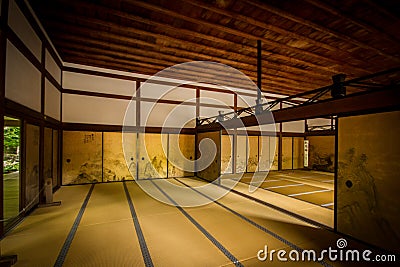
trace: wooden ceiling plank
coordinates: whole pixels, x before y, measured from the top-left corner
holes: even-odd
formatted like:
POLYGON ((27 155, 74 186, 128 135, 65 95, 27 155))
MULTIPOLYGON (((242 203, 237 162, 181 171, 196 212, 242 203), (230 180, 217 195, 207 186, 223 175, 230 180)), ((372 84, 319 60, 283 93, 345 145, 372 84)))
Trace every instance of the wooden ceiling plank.
MULTIPOLYGON (((191 17, 156 5, 148 3, 149 2, 134 1, 134 5, 164 14, 176 18, 200 25, 209 27, 210 29, 214 29, 223 32, 242 37, 249 40, 253 40, 260 39, 265 45, 273 47, 280 47, 283 49, 296 53, 305 55, 309 57, 337 64, 338 63, 344 64, 348 64, 348 62, 343 61, 339 58, 334 58, 324 55, 317 54, 303 49, 290 46, 284 43, 280 43, 264 37, 255 37, 254 35, 217 24, 191 17)), ((148 21, 152 24, 161 27, 165 27, 164 24, 158 22, 152 21, 148 21)), ((373 49, 359 42, 357 42, 360 47, 368 47, 369 49, 373 49)), ((345 40, 349 41, 349 38, 343 35, 345 40)), ((375 52, 380 51, 378 52, 382 53, 379 49, 374 49, 375 52)), ((124 15, 130 17, 131 14, 124 15)), ((362 62, 358 60, 360 64, 362 62)))
MULTIPOLYGON (((274 67, 275 64, 278 69, 283 67, 273 62, 275 58, 278 60, 284 61, 293 64, 301 64, 313 69, 310 72, 294 66, 285 65, 286 71, 293 71, 302 72, 308 76, 312 75, 317 76, 326 77, 326 74, 322 75, 318 73, 322 72, 329 72, 329 77, 337 73, 336 69, 341 69, 342 72, 351 67, 351 69, 358 71, 357 75, 365 74, 369 74, 372 72, 367 71, 363 68, 347 65, 349 64, 342 65, 338 64, 331 64, 327 66, 318 65, 313 63, 287 56, 269 52, 270 51, 263 51, 263 58, 268 60, 268 66, 274 67)), ((66 21, 72 21, 77 20, 87 25, 90 23, 104 26, 112 28, 119 28, 125 31, 141 35, 146 35, 163 41, 181 45, 183 44, 187 47, 195 47, 208 52, 206 53, 225 53, 228 51, 221 51, 220 49, 207 46, 198 43, 194 43, 187 40, 177 39, 172 37, 138 29, 122 26, 114 23, 101 21, 99 20, 85 17, 83 18, 77 15, 73 16, 67 16, 64 14, 57 14, 57 16, 68 17, 66 21)), ((236 43, 234 43, 220 39, 220 43, 225 43, 227 48, 238 48, 236 43)), ((236 54, 238 58, 247 62, 255 60, 255 59, 242 54, 236 54)), ((249 50, 255 50, 255 48, 243 45, 239 47, 244 47, 249 50)))
MULTIPOLYGON (((103 46, 107 46, 120 52, 125 52, 125 53, 138 55, 143 54, 143 50, 137 49, 131 47, 127 50, 127 46, 108 41, 100 40, 92 36, 82 35, 77 36, 76 33, 81 29, 77 28, 78 29, 73 29, 75 33, 74 35, 68 34, 64 31, 62 36, 60 40, 64 42, 70 42, 72 41, 76 43, 78 42, 86 43, 92 45, 103 46)), ((296 86, 299 83, 305 84, 309 84, 308 87, 313 86, 326 84, 326 80, 316 79, 312 79, 304 80, 303 76, 290 76, 290 82, 285 76, 286 72, 278 71, 277 74, 273 74, 266 72, 264 78, 267 79, 274 79, 283 81, 288 84, 296 86)), ((193 58, 178 57, 170 55, 166 55, 163 53, 159 54, 147 50, 145 53, 146 57, 153 58, 158 58, 159 55, 167 60, 171 61, 171 64, 175 64, 179 62, 192 61, 197 59, 192 57, 193 58)), ((221 60, 221 63, 223 63, 238 69, 250 77, 255 78, 257 73, 258 72, 253 71, 254 67, 250 65, 242 64, 238 64, 234 62, 221 60)), ((126 39, 125 41, 128 46, 129 44, 126 39)), ((268 71, 266 67, 265 71, 268 71)))
POLYGON ((338 9, 325 2, 321 2, 320 0, 304 0, 307 2, 315 6, 336 16, 336 17, 340 17, 341 19, 349 21, 353 24, 365 29, 366 30, 377 35, 378 36, 382 36, 388 40, 392 41, 397 43, 400 39, 396 38, 396 36, 393 36, 380 29, 378 29, 374 26, 361 20, 354 17, 349 14, 344 13, 344 11, 338 9))
POLYGON ((400 58, 395 57, 392 55, 388 54, 377 48, 371 46, 367 44, 361 42, 347 35, 326 27, 294 15, 284 11, 280 9, 270 5, 264 2, 260 2, 255 0, 242 0, 249 4, 273 13, 277 15, 295 22, 301 24, 319 31, 330 35, 343 41, 346 41, 355 45, 362 48, 373 51, 378 54, 385 57, 397 62, 400 62, 400 58))
MULTIPOLYGON (((92 55, 74 50, 67 50, 62 52, 66 57, 67 62, 74 62, 69 60, 74 59, 72 60, 76 61, 81 57, 85 59, 89 59, 98 63, 96 66, 112 68, 114 69, 133 72, 140 73, 148 75, 152 75, 157 72, 164 68, 157 68, 153 65, 149 65, 141 62, 137 63, 127 60, 116 58, 112 58, 113 62, 112 64, 109 60, 110 60, 109 56, 105 56, 104 54, 98 54, 92 55), (139 70, 141 72, 136 72, 139 70)), ((295 94, 301 92, 305 91, 285 86, 280 87, 276 86, 272 92, 285 95, 295 94)), ((228 86, 236 88, 242 89, 254 92, 254 88, 242 87, 241 84, 233 83, 228 86)), ((187 75, 180 75, 189 81, 193 78, 193 76, 187 75)), ((167 78, 173 78, 172 74, 164 73, 167 78)), ((266 88, 270 86, 270 84, 264 83, 262 88, 266 88)), ((80 64, 84 63, 81 59, 80 64)))

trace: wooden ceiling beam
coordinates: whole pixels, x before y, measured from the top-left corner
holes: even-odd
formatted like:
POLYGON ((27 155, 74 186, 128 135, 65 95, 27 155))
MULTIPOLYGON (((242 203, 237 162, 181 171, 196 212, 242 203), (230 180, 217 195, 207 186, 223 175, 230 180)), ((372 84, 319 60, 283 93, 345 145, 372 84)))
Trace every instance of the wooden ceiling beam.
MULTIPOLYGON (((65 58, 66 62, 74 62, 74 63, 99 67, 131 72, 149 75, 153 75, 159 71, 163 68, 155 68, 155 66, 144 63, 136 63, 128 60, 116 58, 112 58, 109 56, 102 54, 97 54, 91 55, 84 52, 80 52, 75 50, 65 50, 61 52, 65 58)), ((267 83, 263 83, 263 88, 270 88, 267 92, 271 93, 272 92, 277 94, 288 95, 296 94, 300 92, 304 92, 304 90, 300 90, 286 87, 279 87, 275 86, 271 89, 271 84, 267 83)), ((253 88, 243 87, 239 84, 233 84, 228 87, 242 89, 248 91, 255 92, 253 88)), ((192 75, 180 75, 182 80, 191 81, 193 77, 192 75)), ((168 78, 177 78, 177 77, 163 71, 162 76, 168 78)))
MULTIPOLYGON (((146 51, 145 55, 141 57, 141 50, 135 49, 123 50, 127 47, 121 45, 105 44, 101 42, 97 42, 90 39, 78 39, 74 40, 68 39, 53 39, 54 43, 58 44, 62 43, 64 46, 90 53, 94 51, 96 53, 106 53, 109 55, 113 55, 141 62, 145 62, 149 64, 153 64, 167 68, 183 62, 178 58, 163 56, 158 57, 157 54, 150 54, 146 51), (85 46, 89 43, 90 47, 85 46)), ((226 73, 226 68, 218 65, 212 66, 208 69, 199 68, 200 66, 193 65, 189 66, 182 65, 177 67, 186 71, 190 71, 192 75, 200 77, 200 73, 203 78, 211 77, 216 78, 222 78, 222 80, 228 80, 237 83, 247 83, 247 77, 233 77, 226 73)), ((269 81, 270 83, 280 87, 287 87, 305 90, 309 90, 312 85, 305 85, 293 82, 288 79, 278 77, 274 77, 270 75, 265 75, 264 81, 269 81)), ((244 74, 249 75, 246 71, 243 71, 244 74)), ((254 81, 256 77, 252 77, 254 81)))
MULTIPOLYGON (((74 22, 74 21, 79 23, 81 27, 88 27, 93 28, 92 26, 97 25, 109 28, 108 32, 112 32, 115 28, 120 32, 124 32, 141 36, 148 36, 160 41, 165 47, 165 43, 170 43, 180 47, 191 47, 195 51, 200 50, 202 54, 213 57, 218 53, 218 58, 222 58, 228 53, 234 53, 240 62, 251 62, 256 60, 256 49, 257 48, 245 45, 241 45, 222 39, 218 39, 218 43, 223 43, 228 50, 222 50, 218 48, 208 46, 192 42, 186 39, 180 39, 163 34, 154 33, 149 31, 145 31, 131 27, 122 26, 116 23, 103 21, 97 19, 79 16, 79 14, 71 15, 47 13, 46 15, 48 18, 53 17, 56 19, 62 18, 70 23, 74 22), (254 57, 250 57, 245 54, 238 54, 239 49, 245 49, 247 53, 254 50, 254 57)), ((300 72, 308 76, 323 77, 330 76, 337 74, 336 69, 343 69, 343 71, 350 69, 347 64, 336 68, 340 64, 337 64, 326 66, 315 64, 311 62, 296 58, 278 54, 267 51, 263 51, 263 59, 267 61, 269 66, 282 69, 288 72, 300 72), (303 65, 311 69, 310 71, 299 68, 300 67, 289 65, 303 65), (287 62, 287 65, 284 66, 276 61, 287 62)), ((356 67, 351 68, 365 74, 371 74, 364 69, 356 67)), ((120 38, 133 38, 129 35, 122 35, 119 33, 120 38)), ((57 22, 51 19, 47 24, 56 24, 57 22)), ((158 44, 147 41, 147 45, 156 45, 158 44)))
MULTIPOLYGON (((231 19, 238 20, 246 23, 252 25, 280 34, 280 35, 303 41, 304 40, 310 44, 314 45, 316 47, 320 47, 330 51, 334 51, 336 55, 339 52, 338 58, 343 56, 351 58, 355 58, 359 60, 363 60, 357 55, 351 54, 347 51, 331 45, 308 37, 272 24, 266 23, 248 16, 242 15, 239 13, 224 9, 218 8, 205 2, 197 0, 192 0, 187 2, 196 7, 199 7, 212 12, 228 17, 231 19)), ((309 1, 315 1, 311 0, 309 1)))
MULTIPOLYGON (((119 52, 136 55, 143 55, 143 50, 130 47, 127 50, 128 41, 123 45, 114 43, 114 41, 99 40, 93 36, 76 35, 79 29, 74 29, 75 34, 74 35, 63 32, 63 35, 57 39, 61 42, 70 42, 87 44, 103 48, 109 48, 119 52)), ((310 79, 306 80, 301 76, 289 75, 290 80, 284 76, 290 73, 278 71, 276 75, 268 72, 264 73, 264 79, 270 80, 274 80, 282 82, 285 84, 293 86, 305 86, 307 89, 311 87, 322 86, 326 84, 326 80, 322 80, 310 79)), ((171 55, 166 55, 163 53, 158 53, 150 51, 146 48, 145 56, 154 59, 163 59, 169 61, 173 64, 181 63, 187 61, 187 62, 199 60, 195 58, 178 57, 171 55)), ((256 78, 257 72, 253 71, 250 65, 238 64, 234 62, 220 61, 221 62, 242 71, 246 75, 254 79, 256 78)))
MULTIPOLYGON (((264 37, 260 36, 256 37, 250 33, 244 32, 218 24, 213 23, 188 16, 171 10, 164 7, 162 7, 147 2, 137 1, 132 2, 128 2, 136 6, 150 10, 154 12, 158 12, 168 16, 183 20, 203 26, 207 26, 211 29, 217 30, 221 32, 227 33, 244 38, 248 40, 255 40, 256 38, 261 39, 265 46, 275 47, 279 47, 288 51, 299 54, 302 54, 306 56, 320 60, 337 64, 349 64, 349 61, 343 61, 339 58, 332 58, 328 56, 319 54, 298 48, 290 46, 284 43, 280 43, 264 37)), ((159 27, 164 27, 165 24, 153 21, 150 21, 150 24, 155 25, 159 27)), ((131 14, 124 13, 126 14, 118 14, 120 15, 129 18, 131 14)), ((357 65, 364 62, 357 59, 357 65)), ((359 47, 369 47, 361 43, 357 42, 363 46, 359 47)), ((381 50, 375 49, 374 51, 376 52, 381 50)))
POLYGON ((342 19, 345 20, 349 21, 355 25, 364 29, 370 32, 371 33, 376 34, 376 36, 381 36, 393 42, 397 43, 400 39, 395 37, 399 37, 397 36, 393 36, 380 29, 376 28, 375 26, 356 18, 352 14, 344 13, 344 11, 340 10, 325 2, 321 2, 320 0, 305 0, 306 2, 332 14, 333 15, 342 19))
POLYGON ((242 0, 249 4, 267 11, 279 16, 301 24, 319 31, 330 35, 342 41, 345 41, 353 44, 357 46, 374 52, 375 53, 385 57, 393 61, 400 62, 400 58, 395 57, 392 55, 388 54, 377 48, 371 46, 367 44, 361 42, 347 35, 326 27, 313 22, 302 18, 270 5, 264 2, 260 2, 255 0, 242 0))
POLYGON ((307 119, 317 118, 334 115, 346 115, 359 114, 366 111, 373 111, 385 109, 388 110, 395 110, 400 108, 400 92, 399 88, 393 88, 395 89, 380 90, 367 93, 357 94, 347 96, 347 97, 335 99, 329 99, 306 105, 297 106, 290 108, 275 110, 270 113, 264 113, 256 116, 252 115, 240 118, 228 120, 221 123, 214 123, 198 126, 197 129, 200 132, 204 132, 222 129, 232 129, 243 126, 248 127, 269 124, 307 119))

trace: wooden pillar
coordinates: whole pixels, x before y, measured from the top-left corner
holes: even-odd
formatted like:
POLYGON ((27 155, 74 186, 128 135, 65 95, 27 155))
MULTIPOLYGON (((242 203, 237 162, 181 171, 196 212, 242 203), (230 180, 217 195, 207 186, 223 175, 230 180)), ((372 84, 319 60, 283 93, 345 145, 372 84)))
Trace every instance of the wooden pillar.
MULTIPOLYGON (((39 146, 39 200, 39 204, 45 203, 45 197, 44 190, 45 181, 46 177, 44 177, 44 128, 45 121, 41 120, 39 127, 40 127, 39 146)), ((42 43, 41 56, 41 67, 40 72, 41 70, 41 114, 43 119, 45 119, 46 118, 44 113, 45 109, 45 45, 43 41, 42 43)))
MULTIPOLYGON (((0 133, 0 158, 2 163, 4 158, 4 123, 5 107, 4 109, 5 101, 5 84, 6 60, 6 51, 7 43, 6 32, 8 17, 8 10, 9 0, 2 0, 1 12, 0 29, 0 124, 1 128, 0 133)), ((4 200, 3 191, 3 163, 0 168, 0 238, 4 233, 4 225, 2 219, 4 219, 3 214, 3 198, 4 200)), ((1 257, 1 250, 0 255, 1 257)))
MULTIPOLYGON (((278 170, 281 171, 282 169, 282 123, 279 123, 279 127, 278 142, 278 170)), ((280 102, 280 109, 282 109, 282 102, 280 102)))

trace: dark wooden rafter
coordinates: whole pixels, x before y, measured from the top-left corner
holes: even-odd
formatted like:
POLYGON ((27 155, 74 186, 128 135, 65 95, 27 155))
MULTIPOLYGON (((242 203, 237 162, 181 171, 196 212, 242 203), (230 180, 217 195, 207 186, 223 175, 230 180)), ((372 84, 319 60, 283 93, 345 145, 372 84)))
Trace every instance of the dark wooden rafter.
MULTIPOLYGON (((190 63, 190 59, 181 58, 174 56, 147 51, 147 57, 143 57, 140 49, 129 48, 129 52, 124 45, 108 43, 107 44, 101 41, 94 40, 93 38, 79 37, 71 36, 64 39, 54 41, 55 45, 59 42, 65 42, 69 41, 69 43, 64 45, 66 47, 70 47, 73 49, 78 49, 78 47, 85 47, 78 50, 84 51, 85 48, 88 53, 91 51, 96 52, 103 50, 108 51, 107 54, 111 54, 110 51, 114 51, 120 55, 123 54, 127 54, 126 59, 131 58, 137 61, 156 64, 159 66, 169 67, 179 63, 179 60, 185 60, 190 63), (92 49, 86 49, 85 43, 90 44, 92 49)), ((278 87, 285 87, 289 86, 294 89, 298 88, 303 90, 308 89, 313 85, 312 81, 309 82, 307 87, 307 81, 296 80, 288 81, 283 76, 265 73, 266 80, 278 87)), ((210 74, 216 75, 219 79, 226 75, 226 70, 218 70, 216 65, 214 70, 211 65, 210 68, 197 73, 198 75, 205 74, 212 75, 210 74)), ((255 71, 241 69, 242 73, 251 77, 256 75, 255 71)), ((246 82, 240 77, 235 77, 229 76, 229 80, 233 81, 236 80, 246 82)), ((323 84, 322 80, 314 83, 315 84, 323 84)))
MULTIPOLYGON (((61 30, 74 33, 75 31, 89 33, 90 36, 109 41, 112 40, 118 40, 122 42, 132 43, 161 50, 170 48, 170 52, 182 54, 186 52, 195 57, 195 59, 208 60, 218 57, 218 62, 224 59, 225 50, 204 45, 187 40, 142 30, 96 19, 79 16, 78 14, 74 15, 60 14, 48 14, 44 11, 50 17, 62 18, 66 21, 69 21, 69 25, 64 22, 60 22, 49 20, 48 23, 53 30, 61 30), (157 40, 156 44, 151 41, 137 39, 141 36, 148 36, 157 40), (100 27, 98 26, 111 29, 106 32, 96 32, 96 27, 100 27), (165 43, 179 47, 179 49, 170 46, 160 47, 160 45, 165 43), (112 33, 112 28, 117 28, 122 31, 117 33, 112 33), (191 50, 185 50, 185 47, 190 47, 191 50), (75 27, 70 23, 77 23, 75 27), (135 36, 130 35, 135 33, 135 36)), ((273 53, 268 51, 264 51, 265 58, 271 63, 270 69, 278 69, 289 73, 293 73, 297 75, 302 75, 306 74, 315 79, 320 79, 334 73, 334 68, 298 59, 291 57, 273 53), (313 72, 308 71, 301 68, 288 65, 288 64, 301 65, 313 69, 313 72), (286 66, 278 62, 287 62, 286 66)), ((217 43, 226 45, 228 51, 234 52, 238 49, 246 49, 248 52, 255 51, 255 47, 242 44, 242 45, 219 38, 217 43)), ((256 59, 247 55, 237 54, 238 60, 230 60, 222 63, 234 65, 238 62, 248 65, 256 59)), ((359 71, 366 71, 360 68, 359 71)))
POLYGON ((396 42, 400 40, 397 36, 393 36, 380 29, 376 28, 376 26, 365 22, 351 15, 339 10, 327 3, 320 0, 304 0, 307 2, 338 17, 342 18, 341 19, 350 21, 351 23, 356 25, 367 30, 368 31, 372 34, 374 34, 377 36, 381 36, 385 38, 388 40, 396 42))
MULTIPOLYGON (((136 66, 137 72, 144 74, 150 75, 154 74, 159 71, 163 70, 165 68, 159 67, 158 69, 153 65, 148 64, 139 62, 133 63, 129 60, 107 56, 102 53, 91 55, 83 52, 71 51, 73 50, 65 52, 66 57, 72 60, 80 60, 80 63, 86 65, 90 65, 98 67, 103 67, 107 66, 117 70, 128 71, 133 69, 129 66, 136 66)), ((278 86, 265 82, 265 87, 274 88, 274 90, 269 92, 279 93, 287 95, 294 94, 300 91, 287 86, 278 86)), ((175 74, 171 74, 163 72, 163 77, 168 78, 176 78, 180 77, 182 80, 186 80, 190 81, 194 77, 191 75, 185 75, 181 74, 178 76, 175 74)), ((243 89, 255 92, 253 87, 244 87, 237 83, 227 83, 226 86, 231 86, 236 88, 243 89)), ((214 84, 218 84, 216 80, 214 84)))
POLYGON ((358 47, 365 48, 363 49, 371 50, 378 54, 388 58, 397 62, 400 62, 400 58, 395 57, 392 55, 388 54, 377 48, 371 46, 347 35, 326 27, 305 19, 292 14, 263 2, 264 3, 254 0, 243 0, 249 4, 273 13, 284 18, 291 20, 295 22, 319 31, 322 33, 328 34, 334 37, 339 39, 353 44, 358 47))
MULTIPOLYGON (((152 75, 165 68, 180 63, 191 61, 213 61, 228 65, 241 71, 253 81, 257 82, 256 61, 256 40, 262 40, 262 61, 267 62, 262 69, 263 76, 262 91, 287 95, 299 93, 327 84, 335 74, 345 73, 348 80, 398 66, 400 60, 396 52, 398 38, 393 37, 394 27, 380 28, 393 21, 393 17, 381 23, 382 13, 375 17, 366 10, 357 11, 354 17, 348 14, 349 9, 362 3, 351 0, 341 7, 340 3, 326 3, 320 0, 296 0, 296 2, 313 11, 311 18, 309 11, 297 10, 291 7, 290 2, 273 0, 266 2, 255 0, 243 0, 219 2, 200 0, 191 1, 187 0, 174 1, 152 0, 147 1, 129 0, 74 1, 62 0, 55 0, 45 5, 39 0, 29 0, 64 61, 81 64, 94 64, 99 67, 116 69, 152 75), (360 29, 360 32, 345 34, 350 29, 360 29), (373 38, 382 38, 388 42, 378 41, 373 38), (362 16, 368 13, 368 17, 362 16)), ((235 84, 251 90, 233 78, 222 78, 228 85, 235 84)), ((195 76, 193 72, 185 72, 185 80, 195 76)), ((217 69, 212 73, 209 77, 220 76, 217 69)), ((351 92, 357 92, 363 88, 347 88, 351 92)), ((369 0, 357 0, 370 6, 369 0)))

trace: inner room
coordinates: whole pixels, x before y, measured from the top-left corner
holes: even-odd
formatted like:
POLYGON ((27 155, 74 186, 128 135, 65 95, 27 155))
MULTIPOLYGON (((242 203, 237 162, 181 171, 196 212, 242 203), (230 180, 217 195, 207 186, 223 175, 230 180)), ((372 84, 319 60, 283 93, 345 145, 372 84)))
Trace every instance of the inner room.
POLYGON ((0 172, 0 266, 339 266, 398 266, 400 258, 400 208, 398 198, 400 163, 400 37, 400 4, 394 1, 351 0, 346 1, 302 0, 218 0, 134 1, 0 0, 0 114, 1 124, 0 145, 3 162, 0 172))

